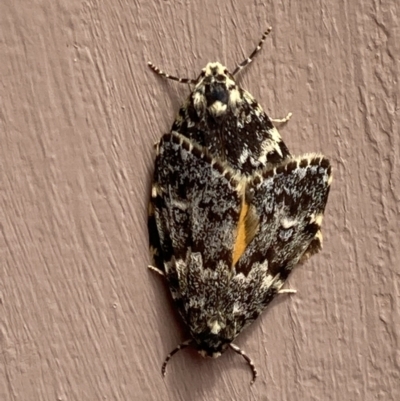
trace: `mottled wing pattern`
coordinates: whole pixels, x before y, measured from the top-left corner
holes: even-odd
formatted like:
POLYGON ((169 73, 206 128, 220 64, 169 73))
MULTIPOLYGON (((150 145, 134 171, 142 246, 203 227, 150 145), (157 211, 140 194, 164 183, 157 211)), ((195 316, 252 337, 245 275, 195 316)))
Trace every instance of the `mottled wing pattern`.
POLYGON ((165 134, 160 143, 157 157, 155 182, 152 199, 158 231, 163 233, 160 244, 163 255, 165 273, 173 297, 196 343, 210 351, 223 349, 222 345, 231 342, 243 328, 255 320, 281 288, 293 267, 297 264, 319 231, 331 181, 331 169, 328 160, 321 156, 314 155, 290 160, 273 169, 267 169, 247 179, 233 175, 230 168, 217 161, 204 149, 195 145, 179 134, 165 134), (233 254, 239 240, 238 233, 242 225, 252 232, 240 257, 236 263, 233 254), (246 215, 243 220, 241 214, 245 209, 246 215))
POLYGON ((163 136, 158 147, 152 193, 150 204, 152 211, 151 219, 152 229, 155 236, 159 233, 156 266, 166 274, 174 299, 190 296, 185 289, 188 282, 190 268, 196 269, 196 262, 201 256, 201 268, 215 270, 220 260, 229 269, 232 264, 232 251, 236 237, 236 227, 239 216, 243 194, 240 189, 240 184, 231 170, 213 159, 206 149, 191 143, 188 139, 177 133, 170 133, 163 136))
POLYGON ((251 94, 237 86, 235 100, 235 107, 230 107, 221 115, 216 118, 207 108, 201 109, 196 102, 197 92, 193 91, 180 109, 177 117, 172 126, 172 130, 178 132, 207 148, 214 157, 225 161, 234 169, 245 175, 251 175, 257 170, 271 164, 276 165, 291 156, 289 151, 271 120, 251 94))
MULTIPOLYGON (((245 90, 235 85, 236 100, 235 107, 230 107, 221 115, 217 118, 205 108, 199 107, 199 102, 196 103, 196 88, 190 95, 179 111, 178 115, 173 124, 172 129, 201 145, 207 148, 214 157, 220 160, 225 160, 228 165, 242 175, 249 176, 264 168, 277 166, 291 158, 291 154, 271 120, 251 94, 245 90)), ((303 263, 310 257, 321 250, 323 238, 321 231, 318 232, 298 263, 303 263)))
POLYGON ((331 180, 331 168, 328 160, 322 156, 314 155, 292 159, 278 167, 256 175, 253 180, 249 182, 246 192, 246 201, 249 205, 249 216, 254 215, 258 217, 259 221, 258 231, 235 266, 236 274, 232 281, 232 286, 238 286, 235 290, 239 294, 247 294, 245 299, 237 300, 237 309, 241 311, 237 316, 238 321, 237 326, 237 335, 242 328, 240 324, 249 325, 265 308, 282 286, 290 272, 299 261, 320 232, 324 210, 327 202, 331 180))

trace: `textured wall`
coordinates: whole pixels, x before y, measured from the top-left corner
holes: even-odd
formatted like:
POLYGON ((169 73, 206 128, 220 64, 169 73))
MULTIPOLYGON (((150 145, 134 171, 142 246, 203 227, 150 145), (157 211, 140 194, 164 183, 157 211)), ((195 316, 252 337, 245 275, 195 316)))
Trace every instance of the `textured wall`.
POLYGON ((400 147, 398 114, 400 34, 398 1, 247 1, 110 1, 42 1, 3 0, 0 4, 0 342, 0 400, 342 400, 400 400, 400 264, 399 239, 400 147), (186 336, 171 303, 162 278, 148 271, 147 205, 154 154, 153 143, 168 130, 177 109, 189 91, 187 86, 160 80, 146 68, 149 59, 172 74, 195 77, 208 61, 219 60, 231 67, 249 53, 268 24, 274 28, 256 62, 241 75, 240 83, 258 99, 270 115, 277 117, 293 111, 293 118, 280 132, 294 155, 317 150, 330 157, 336 174, 324 220, 325 249, 292 274, 289 285, 299 291, 296 296, 282 296, 236 341, 253 359, 261 375, 253 387, 248 386, 252 374, 243 360, 231 351, 216 360, 204 360, 193 350, 182 351, 171 361, 165 381, 159 373, 164 356, 186 336))

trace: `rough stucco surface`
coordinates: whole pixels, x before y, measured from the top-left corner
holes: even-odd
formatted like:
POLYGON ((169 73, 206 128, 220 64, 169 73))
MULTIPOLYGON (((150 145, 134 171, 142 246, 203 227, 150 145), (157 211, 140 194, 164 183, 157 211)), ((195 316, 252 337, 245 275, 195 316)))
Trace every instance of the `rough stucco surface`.
POLYGON ((246 1, 90 1, 82 2, 1 0, 0 6, 0 346, 0 400, 400 400, 400 226, 399 56, 400 52, 399 1, 246 1), (336 173, 324 221, 325 249, 292 275, 288 284, 299 291, 295 296, 282 296, 236 341, 253 359, 261 375, 253 387, 249 386, 251 374, 243 360, 231 351, 216 360, 204 360, 194 350, 184 350, 172 359, 165 381, 159 373, 164 356, 185 337, 185 331, 173 307, 162 278, 148 271, 147 205, 154 154, 153 143, 168 130, 177 109, 189 91, 187 86, 161 80, 146 69, 149 59, 171 73, 194 77, 209 60, 220 60, 231 68, 248 54, 269 24, 274 29, 257 61, 240 76, 240 84, 251 92, 272 116, 279 117, 291 111, 294 117, 280 132, 293 154, 319 151, 330 157, 336 173))

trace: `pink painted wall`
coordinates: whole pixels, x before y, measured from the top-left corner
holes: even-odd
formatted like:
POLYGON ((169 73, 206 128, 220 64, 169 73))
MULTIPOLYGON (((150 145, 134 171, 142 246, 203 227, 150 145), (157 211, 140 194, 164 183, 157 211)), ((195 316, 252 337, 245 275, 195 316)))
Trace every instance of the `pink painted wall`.
POLYGON ((393 1, 243 1, 92 1, 84 2, 3 0, 0 4, 0 361, 0 400, 114 400, 400 400, 400 257, 399 244, 400 144, 398 115, 400 34, 399 2, 393 1), (293 118, 280 132, 292 153, 321 152, 330 157, 335 174, 323 228, 326 243, 323 251, 293 273, 288 284, 299 291, 296 296, 281 296, 236 342, 253 358, 261 377, 250 387, 251 373, 242 359, 230 351, 218 360, 204 360, 193 350, 184 350, 171 361, 165 381, 159 372, 165 355, 186 336, 175 311, 162 278, 148 271, 147 206, 154 155, 153 145, 170 126, 189 89, 184 85, 163 81, 150 72, 145 64, 149 59, 172 74, 195 77, 208 61, 219 60, 232 69, 255 45, 268 24, 274 28, 256 62, 241 75, 239 82, 258 99, 270 116, 281 117, 293 111, 293 118))

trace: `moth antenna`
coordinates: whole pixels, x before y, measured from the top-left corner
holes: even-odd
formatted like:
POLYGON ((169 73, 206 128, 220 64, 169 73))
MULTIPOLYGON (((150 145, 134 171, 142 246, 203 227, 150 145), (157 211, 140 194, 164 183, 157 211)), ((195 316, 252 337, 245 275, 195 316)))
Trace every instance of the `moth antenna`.
POLYGON ((166 373, 166 368, 169 361, 178 351, 187 347, 192 343, 192 340, 190 339, 178 345, 173 351, 168 354, 162 366, 161 373, 162 371, 162 376, 165 377, 166 373))
POLYGON ((268 35, 271 31, 273 27, 269 27, 264 33, 260 41, 257 46, 253 51, 248 58, 241 62, 232 73, 233 77, 235 75, 244 68, 252 62, 256 54, 260 51, 265 40, 268 35))
POLYGON ((254 364, 248 355, 237 346, 234 344, 230 343, 229 345, 231 349, 244 358, 247 362, 252 370, 253 376, 252 381, 250 382, 251 386, 255 381, 258 375, 257 371, 254 364))
POLYGON ((159 75, 164 78, 176 81, 182 83, 195 84, 197 79, 181 78, 167 74, 152 63, 149 60, 148 64, 149 68, 158 75, 159 75))

